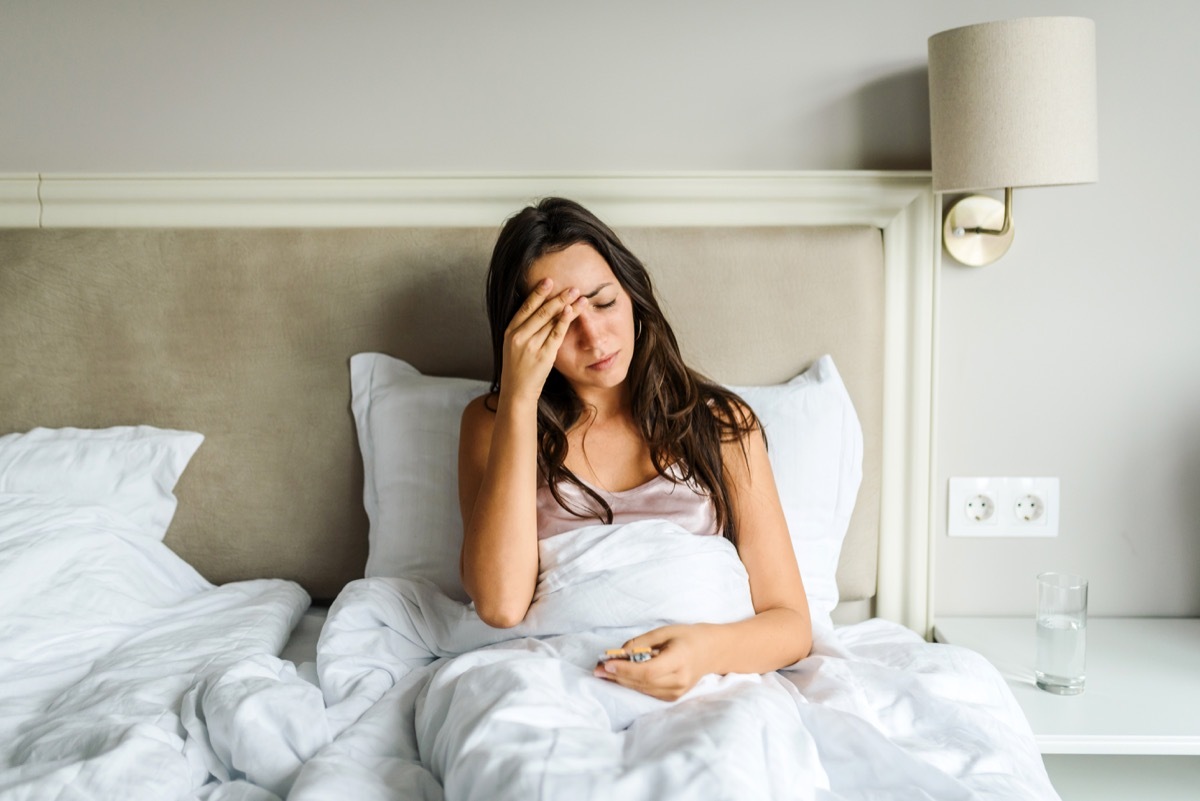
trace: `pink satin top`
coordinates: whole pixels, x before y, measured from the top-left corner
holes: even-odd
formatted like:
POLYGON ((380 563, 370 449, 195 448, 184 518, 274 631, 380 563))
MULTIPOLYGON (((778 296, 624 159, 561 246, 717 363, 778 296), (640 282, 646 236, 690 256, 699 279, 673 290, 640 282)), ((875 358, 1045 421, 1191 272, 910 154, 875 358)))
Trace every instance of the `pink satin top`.
MULTIPOLYGON (((675 483, 660 474, 643 484, 625 491, 611 492, 592 487, 612 508, 614 525, 651 518, 666 519, 693 533, 701 535, 718 535, 722 532, 717 526, 715 508, 709 496, 693 485, 675 483)), ((600 517, 579 517, 560 506, 546 483, 540 483, 537 492, 537 523, 539 540, 582 527, 604 523, 600 517)), ((567 482, 559 482, 559 492, 571 506, 582 509, 595 508, 595 501, 574 485, 567 482)))

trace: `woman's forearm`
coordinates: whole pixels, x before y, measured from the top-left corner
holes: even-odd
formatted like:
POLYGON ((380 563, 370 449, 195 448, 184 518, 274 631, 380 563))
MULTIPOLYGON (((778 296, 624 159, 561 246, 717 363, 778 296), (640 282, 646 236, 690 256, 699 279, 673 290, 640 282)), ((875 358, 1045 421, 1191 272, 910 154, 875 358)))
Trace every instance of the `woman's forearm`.
POLYGON ((731 624, 712 625, 705 672, 722 674, 731 673, 766 673, 789 665, 807 656, 811 652, 812 640, 811 622, 808 616, 790 608, 780 607, 765 610, 751 618, 731 624))
POLYGON ((474 601, 480 617, 493 626, 508 627, 520 622, 527 611, 535 590, 538 571, 536 504, 536 404, 500 398, 487 464, 469 521, 464 528, 462 567, 464 587, 474 601))

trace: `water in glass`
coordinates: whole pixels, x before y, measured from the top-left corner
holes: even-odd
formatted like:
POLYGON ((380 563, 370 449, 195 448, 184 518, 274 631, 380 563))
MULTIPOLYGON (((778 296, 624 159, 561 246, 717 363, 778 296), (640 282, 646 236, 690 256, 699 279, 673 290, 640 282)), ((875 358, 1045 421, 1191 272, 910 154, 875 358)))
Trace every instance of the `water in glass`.
POLYGON ((1067 615, 1043 615, 1037 620, 1037 646, 1035 676, 1037 685, 1044 690, 1063 695, 1079 694, 1084 690, 1086 642, 1086 625, 1075 617, 1067 615))

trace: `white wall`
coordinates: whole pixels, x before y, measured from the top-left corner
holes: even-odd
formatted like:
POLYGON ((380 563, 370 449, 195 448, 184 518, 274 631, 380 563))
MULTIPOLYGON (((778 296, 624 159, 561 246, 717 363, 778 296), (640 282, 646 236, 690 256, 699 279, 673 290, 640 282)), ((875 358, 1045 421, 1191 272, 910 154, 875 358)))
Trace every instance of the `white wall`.
POLYGON ((1142 4, 1024 0, 995 4, 934 1, 770 2, 386 2, 110 0, 0 0, 0 172, 531 171, 786 169, 927 169, 926 37, 940 30, 973 22, 1040 14, 1089 15, 1098 25, 1102 181, 1091 186, 1017 191, 1017 240, 1006 258, 984 269, 943 266, 937 451, 942 492, 937 543, 936 609, 940 613, 1029 613, 1034 573, 1053 568, 1078 570, 1091 577, 1093 614, 1200 615, 1200 275, 1192 239, 1200 136, 1200 51, 1194 46, 1200 6, 1182 0, 1142 4), (953 540, 945 538, 944 479, 975 475, 1058 475, 1062 480, 1062 534, 1055 540, 953 540))

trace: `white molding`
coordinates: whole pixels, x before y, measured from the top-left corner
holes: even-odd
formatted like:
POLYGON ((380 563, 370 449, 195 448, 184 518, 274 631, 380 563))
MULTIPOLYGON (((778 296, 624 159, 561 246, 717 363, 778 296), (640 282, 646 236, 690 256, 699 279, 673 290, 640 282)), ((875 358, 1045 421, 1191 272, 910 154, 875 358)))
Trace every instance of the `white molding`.
POLYGON ((934 341, 939 257, 937 207, 928 172, 706 172, 702 173, 429 175, 88 175, 58 174, 38 176, 34 183, 35 215, 29 215, 29 176, 0 177, 0 202, 11 194, 20 213, 0 217, 0 226, 40 221, 41 227, 283 227, 500 226, 506 217, 538 197, 557 194, 578 199, 614 226, 739 226, 868 224, 884 231, 885 269, 885 409, 877 613, 928 636, 931 609, 934 341))
POLYGON ((932 569, 933 549, 934 416, 935 324, 940 251, 937 238, 937 201, 931 191, 918 194, 884 229, 885 265, 885 320, 884 431, 881 500, 881 524, 877 587, 876 615, 902 623, 927 638, 931 635, 933 599, 932 569))
POLYGON ((1169 756, 1200 756, 1200 738, 1183 736, 1085 735, 1036 735, 1035 739, 1042 754, 1073 755, 1146 755, 1169 756))
POLYGON ((917 186, 929 184, 926 173, 840 172, 729 172, 718 173, 561 174, 527 175, 41 175, 42 226, 49 227, 296 227, 499 226, 516 208, 551 193, 578 198, 613 225, 747 225, 868 223, 882 228, 908 203, 917 186))
POLYGON ((0 228, 35 228, 40 226, 39 177, 35 174, 0 174, 0 228))

